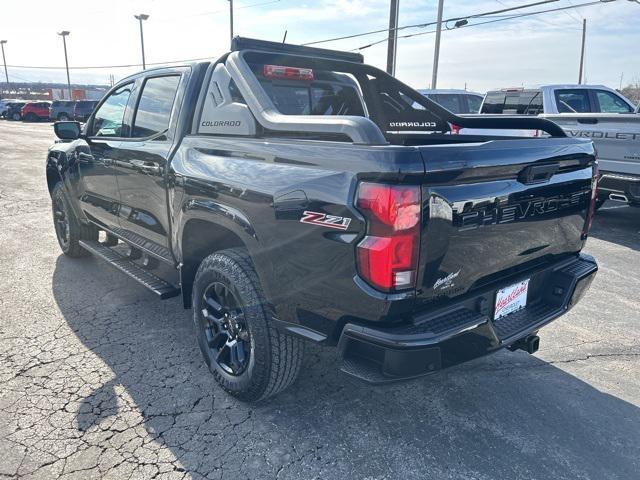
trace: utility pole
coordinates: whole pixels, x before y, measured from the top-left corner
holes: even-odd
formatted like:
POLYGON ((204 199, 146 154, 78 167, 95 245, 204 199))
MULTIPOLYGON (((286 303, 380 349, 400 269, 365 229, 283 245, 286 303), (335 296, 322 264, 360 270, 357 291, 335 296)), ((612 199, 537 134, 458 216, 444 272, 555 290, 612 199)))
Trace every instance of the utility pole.
POLYGON ((134 16, 138 21, 139 19, 140 36, 141 42, 142 60, 143 70, 146 70, 145 51, 144 46, 143 25, 143 21, 148 19, 150 15, 144 14, 140 14, 138 15, 134 15, 134 16))
POLYGON ((390 5, 388 40, 387 65, 386 70, 390 75, 395 76, 397 45, 398 20, 399 8, 399 0, 391 0, 390 5))
POLYGON ((579 77, 578 84, 582 84, 583 77, 584 63, 585 50, 586 30, 586 19, 583 19, 582 36, 581 50, 580 63, 579 77))
POLYGON ((230 41, 232 41, 234 36, 234 26, 233 7, 233 0, 227 0, 229 1, 230 11, 230 41))
POLYGON ((437 84, 438 65, 439 61, 439 56, 441 33, 442 26, 443 6, 444 0, 439 0, 438 6, 436 34, 434 52, 433 70, 432 73, 431 89, 435 89, 437 84))
POLYGON ((7 42, 7 40, 0 40, 0 46, 2 50, 2 56, 4 65, 5 77, 7 86, 7 90, 9 90, 9 80, 7 67, 5 54, 4 47, 4 46, 7 42))
POLYGON ((68 89, 69 100, 73 100, 72 95, 70 79, 69 70, 67 50, 66 43, 66 37, 71 33, 68 31, 60 31, 62 32, 58 32, 58 35, 62 36, 64 49, 65 60, 66 70, 68 89))

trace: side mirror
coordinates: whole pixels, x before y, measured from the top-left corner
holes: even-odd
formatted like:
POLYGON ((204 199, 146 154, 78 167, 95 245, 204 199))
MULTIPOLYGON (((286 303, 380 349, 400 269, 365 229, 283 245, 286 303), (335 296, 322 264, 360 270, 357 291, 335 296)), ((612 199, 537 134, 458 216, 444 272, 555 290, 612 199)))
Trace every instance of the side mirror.
POLYGON ((54 131, 56 135, 59 139, 66 140, 73 140, 78 139, 81 135, 81 127, 79 122, 75 121, 60 121, 54 123, 54 131))

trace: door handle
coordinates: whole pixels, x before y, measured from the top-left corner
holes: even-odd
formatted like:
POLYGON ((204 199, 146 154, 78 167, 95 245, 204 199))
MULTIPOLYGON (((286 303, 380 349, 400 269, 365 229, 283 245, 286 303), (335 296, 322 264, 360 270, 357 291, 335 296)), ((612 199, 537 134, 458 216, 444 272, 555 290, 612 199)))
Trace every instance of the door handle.
POLYGON ((579 118, 577 121, 582 124, 596 124, 598 123, 598 119, 596 118, 579 118))
POLYGON ((159 164, 154 162, 138 160, 131 160, 131 164, 137 169, 146 173, 157 174, 161 174, 162 170, 159 164))

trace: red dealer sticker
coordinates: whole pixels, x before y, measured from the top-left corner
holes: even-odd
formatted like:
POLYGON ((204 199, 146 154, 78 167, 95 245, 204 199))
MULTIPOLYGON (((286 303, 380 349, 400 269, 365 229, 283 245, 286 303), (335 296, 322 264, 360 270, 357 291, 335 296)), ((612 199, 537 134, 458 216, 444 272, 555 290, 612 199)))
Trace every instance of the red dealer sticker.
POLYGON ((494 321, 502 317, 519 310, 525 307, 527 302, 529 279, 528 279, 502 289, 497 292, 494 314, 494 321))

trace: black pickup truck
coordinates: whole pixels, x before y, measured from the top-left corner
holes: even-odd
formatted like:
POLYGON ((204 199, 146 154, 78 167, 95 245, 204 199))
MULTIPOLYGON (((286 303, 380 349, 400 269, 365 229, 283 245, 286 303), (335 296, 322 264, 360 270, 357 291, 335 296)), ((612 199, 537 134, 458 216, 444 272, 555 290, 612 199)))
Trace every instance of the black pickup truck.
POLYGON ((591 141, 569 138, 552 122, 535 118, 459 118, 381 70, 364 64, 359 54, 236 38, 230 52, 216 61, 148 70, 124 79, 109 91, 82 129, 77 122, 57 122, 54 127, 59 140, 48 152, 46 171, 56 233, 63 252, 68 256, 97 255, 163 298, 181 295, 185 308, 192 308, 199 346, 214 377, 226 391, 251 402, 275 394, 294 382, 300 369, 305 341, 338 347, 345 373, 375 384, 420 376, 506 347, 534 352, 538 347, 537 330, 568 310, 584 295, 598 268, 593 258, 581 254, 595 209, 597 164, 591 141), (450 125, 475 128, 529 128, 547 131, 549 138, 527 138, 450 135, 450 125))

